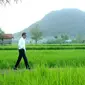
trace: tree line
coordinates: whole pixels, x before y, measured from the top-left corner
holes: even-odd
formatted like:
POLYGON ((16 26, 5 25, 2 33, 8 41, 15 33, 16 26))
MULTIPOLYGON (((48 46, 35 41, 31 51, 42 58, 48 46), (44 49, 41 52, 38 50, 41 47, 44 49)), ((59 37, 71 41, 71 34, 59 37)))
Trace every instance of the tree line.
MULTIPOLYGON (((81 38, 83 37, 79 35, 78 35, 74 38, 76 39, 71 39, 69 35, 65 33, 62 33, 62 34, 54 36, 54 40, 48 40, 45 42, 43 43, 46 44, 44 43, 49 44, 57 44, 70 43, 85 43, 85 40, 81 38)), ((36 45, 38 42, 38 41, 43 39, 43 33, 40 29, 39 25, 37 23, 32 29, 31 27, 30 32, 31 38, 30 36, 31 40, 35 41, 36 45)), ((5 34, 5 33, 0 27, 0 41, 1 39, 3 43, 4 37, 3 39, 3 34, 5 34)), ((32 41, 29 42, 32 43, 32 41)))

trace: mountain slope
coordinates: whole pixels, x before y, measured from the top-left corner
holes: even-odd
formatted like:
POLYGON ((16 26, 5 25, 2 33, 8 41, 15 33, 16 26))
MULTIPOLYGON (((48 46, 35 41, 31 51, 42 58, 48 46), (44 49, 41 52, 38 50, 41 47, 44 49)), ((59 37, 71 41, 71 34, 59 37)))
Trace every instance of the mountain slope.
MULTIPOLYGON (((30 37, 30 35, 29 30, 34 27, 35 27, 36 23, 38 23, 40 27, 41 31, 42 31, 44 36, 54 36, 60 33, 66 33, 73 36, 73 35, 80 34, 84 35, 85 33, 85 12, 81 11, 77 9, 64 9, 57 11, 53 11, 46 15, 43 19, 38 22, 35 23, 26 29, 22 31, 24 31, 28 33, 28 37, 30 37)), ((14 34, 15 36, 20 34, 18 33, 14 34)))

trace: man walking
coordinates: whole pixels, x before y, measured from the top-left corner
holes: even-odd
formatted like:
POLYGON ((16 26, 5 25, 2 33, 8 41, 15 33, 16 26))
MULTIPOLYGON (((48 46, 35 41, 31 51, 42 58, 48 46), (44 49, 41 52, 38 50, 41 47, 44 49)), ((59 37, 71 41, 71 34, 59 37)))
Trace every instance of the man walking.
POLYGON ((22 33, 22 37, 20 39, 18 43, 19 54, 18 59, 15 65, 14 70, 17 70, 17 66, 18 66, 22 58, 23 58, 25 63, 26 69, 30 69, 27 58, 25 53, 26 51, 25 45, 26 33, 24 33, 26 32, 22 33))

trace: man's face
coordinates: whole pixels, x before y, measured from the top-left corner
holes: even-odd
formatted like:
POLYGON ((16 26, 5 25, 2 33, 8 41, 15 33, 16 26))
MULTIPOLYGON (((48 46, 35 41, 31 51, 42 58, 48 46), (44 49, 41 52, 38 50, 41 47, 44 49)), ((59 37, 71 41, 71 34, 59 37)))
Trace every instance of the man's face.
POLYGON ((23 35, 24 40, 26 37, 26 35, 23 35))

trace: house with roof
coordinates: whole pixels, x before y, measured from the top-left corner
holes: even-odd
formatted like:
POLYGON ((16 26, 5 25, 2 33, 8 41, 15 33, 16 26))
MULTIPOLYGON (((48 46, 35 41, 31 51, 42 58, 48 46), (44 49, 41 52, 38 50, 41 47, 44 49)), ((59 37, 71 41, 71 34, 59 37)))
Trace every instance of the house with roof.
POLYGON ((14 38, 12 34, 4 34, 0 36, 0 44, 12 44, 12 39, 14 38))

